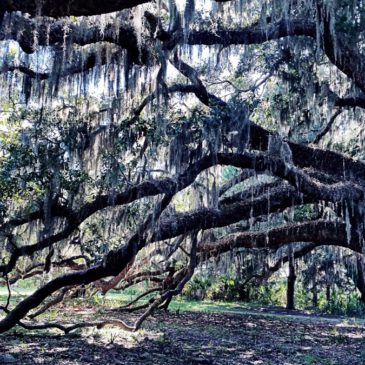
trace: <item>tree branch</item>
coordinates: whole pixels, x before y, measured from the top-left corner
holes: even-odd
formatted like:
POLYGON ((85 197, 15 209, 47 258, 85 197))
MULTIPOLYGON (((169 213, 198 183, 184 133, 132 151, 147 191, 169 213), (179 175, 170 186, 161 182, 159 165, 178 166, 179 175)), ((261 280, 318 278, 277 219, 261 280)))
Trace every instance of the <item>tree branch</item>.
POLYGON ((239 248, 262 248, 277 249, 287 244, 297 242, 311 242, 317 246, 326 245, 334 245, 348 248, 356 252, 362 252, 362 245, 358 233, 352 229, 351 240, 348 242, 346 230, 346 224, 339 222, 330 222, 322 220, 281 226, 261 232, 248 232, 231 234, 213 243, 204 244, 197 249, 201 255, 214 256, 239 248))
POLYGON ((151 1, 152 0, 107 0, 109 1, 97 0, 88 1, 82 0, 44 0, 40 3, 35 0, 24 0, 20 1, 16 0, 8 0, 0 2, 0 15, 6 12, 14 12, 19 11, 23 13, 27 13, 33 16, 47 16, 57 18, 69 16, 88 16, 120 11, 124 9, 132 8, 151 1))

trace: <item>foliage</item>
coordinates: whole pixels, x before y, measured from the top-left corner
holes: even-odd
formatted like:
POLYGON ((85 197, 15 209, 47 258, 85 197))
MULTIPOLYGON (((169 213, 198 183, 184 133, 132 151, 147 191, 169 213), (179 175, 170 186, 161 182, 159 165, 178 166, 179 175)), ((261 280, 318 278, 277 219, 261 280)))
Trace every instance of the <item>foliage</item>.
POLYGON ((362 310, 352 288, 356 285, 365 299, 365 267, 358 264, 356 275, 351 271, 356 258, 344 245, 362 256, 364 237, 365 165, 359 159, 365 155, 362 139, 364 130, 365 14, 363 1, 341 0, 268 1, 264 0, 213 3, 208 6, 205 1, 118 2, 113 1, 81 3, 77 0, 56 6, 46 0, 41 3, 25 0, 20 2, 8 1, 0 4, 0 217, 1 286, 15 286, 24 279, 39 287, 33 298, 14 308, 2 308, 7 317, 0 321, 0 332, 9 330, 42 303, 50 303, 63 289, 80 285, 91 285, 87 290, 106 293, 114 288, 139 287, 128 291, 135 297, 143 290, 152 290, 147 310, 135 327, 123 326, 134 331, 157 308, 167 307, 173 295, 181 293, 189 299, 228 301, 242 300, 268 305, 285 305, 288 262, 297 275, 296 303, 298 307, 318 306, 322 310, 349 313, 362 310), (313 251, 316 246, 329 244, 341 247, 313 251))

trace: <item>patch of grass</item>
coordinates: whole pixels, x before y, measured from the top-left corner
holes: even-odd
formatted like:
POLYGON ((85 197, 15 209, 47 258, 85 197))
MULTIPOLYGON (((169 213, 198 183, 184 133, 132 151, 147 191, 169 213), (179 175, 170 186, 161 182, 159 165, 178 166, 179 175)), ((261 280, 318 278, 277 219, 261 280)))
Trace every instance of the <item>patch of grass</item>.
POLYGON ((203 301, 199 301, 179 299, 175 299, 170 304, 169 308, 173 310, 188 311, 210 312, 223 313, 231 312, 234 313, 238 310, 253 308, 247 304, 236 302, 223 302, 203 301))
POLYGON ((322 357, 310 354, 308 354, 304 357, 304 361, 303 365, 319 365, 317 364, 326 365, 334 365, 339 364, 332 359, 326 359, 322 357))
POLYGON ((304 355, 303 362, 304 360, 303 365, 315 365, 322 362, 321 361, 322 359, 317 356, 310 354, 304 355))

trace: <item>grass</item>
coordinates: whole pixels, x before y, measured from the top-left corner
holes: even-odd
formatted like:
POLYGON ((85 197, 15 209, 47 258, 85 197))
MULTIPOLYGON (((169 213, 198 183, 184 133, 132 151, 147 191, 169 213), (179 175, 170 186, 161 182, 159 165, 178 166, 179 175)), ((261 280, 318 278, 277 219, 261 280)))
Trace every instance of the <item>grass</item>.
POLYGON ((237 302, 227 302, 199 301, 195 301, 178 298, 172 301, 169 307, 172 310, 188 311, 209 312, 224 313, 230 312, 235 313, 239 309, 250 309, 254 307, 250 304, 243 303, 237 302))
MULTIPOLYGON (((25 296, 29 295, 33 293, 35 289, 29 288, 17 288, 12 287, 12 296, 16 296, 14 297, 21 296, 25 296)), ((0 285, 0 300, 2 301, 6 301, 8 296, 8 291, 6 287, 1 287, 0 285)))
MULTIPOLYGON (((79 352, 81 347, 92 356, 96 354, 102 356, 106 363, 113 363, 119 346, 123 352, 123 357, 127 353, 135 358, 132 363, 147 363, 152 356, 154 364, 163 365, 174 353, 176 364, 189 363, 192 351, 202 357, 218 359, 217 364, 238 363, 244 358, 247 364, 263 364, 334 365, 344 364, 347 359, 352 359, 350 363, 358 365, 363 364, 362 327, 350 325, 350 320, 330 319, 312 316, 292 316, 274 312, 261 312, 255 305, 236 302, 193 301, 178 297, 171 302, 171 313, 167 315, 162 311, 157 313, 147 321, 138 333, 127 333, 114 328, 80 330, 71 336, 54 336, 58 331, 38 332, 36 337, 25 336, 20 338, 24 343, 24 348, 11 342, 20 334, 30 333, 18 327, 0 338, 0 353, 4 346, 23 358, 34 358, 43 359, 46 355, 55 361, 54 348, 68 348, 62 356, 69 356, 71 363, 77 364, 82 356, 79 352), (51 343, 48 348, 44 348, 44 337, 51 343), (230 314, 241 314, 239 321, 236 316, 230 314), (35 348, 34 341, 39 341, 35 348), (104 351, 107 344, 109 351, 104 351), (145 359, 141 354, 147 354, 145 359)), ((59 319, 63 321, 93 318, 110 314, 109 309, 128 303, 139 292, 130 290, 125 293, 111 292, 105 297, 97 296, 91 300, 80 298, 67 302, 67 308, 54 307, 41 316, 41 321, 59 319), (89 314, 90 305, 94 306, 89 314), (105 306, 99 305, 103 301, 105 306)), ((22 297, 31 293, 31 289, 18 289, 12 298, 12 305, 22 297)), ((136 314, 121 313, 120 318, 130 323, 134 321, 136 314)), ((7 297, 6 288, 0 288, 0 300, 6 301, 7 297)), ((364 320, 361 320, 360 326, 364 326, 364 320)), ((112 316, 118 316, 118 312, 114 312, 112 316)), ((26 364, 35 362, 29 360, 26 364)))
MULTIPOLYGON (((249 304, 237 302, 225 302, 201 301, 187 300, 177 296, 170 304, 169 309, 173 311, 190 312, 222 313, 238 313, 255 308, 256 304, 249 304)), ((91 304, 95 305, 104 304, 110 307, 118 307, 129 303, 139 292, 133 289, 131 290, 127 290, 122 293, 111 290, 105 297, 98 295, 91 300, 91 304)), ((33 293, 35 289, 16 288, 12 293, 11 303, 14 304, 19 301, 24 297, 33 293)), ((0 302, 6 303, 8 293, 6 287, 0 287, 0 302)), ((54 316, 52 309, 45 314, 50 321, 54 316)), ((138 302, 138 305, 146 303, 147 301, 153 294, 144 298, 138 302)), ((80 303, 81 303, 83 299, 79 299, 80 303)))
MULTIPOLYGON (((254 311, 263 305, 256 303, 230 302, 222 301, 202 301, 188 300, 178 296, 171 301, 169 309, 173 311, 190 312, 199 312, 223 314, 254 314, 274 319, 296 320, 300 317, 304 321, 311 320, 315 317, 301 315, 295 316, 283 313, 267 312, 254 311), (255 313, 249 312, 253 310, 255 313)), ((98 295, 89 301, 90 304, 97 306, 101 304, 111 308, 115 308, 127 304, 142 291, 131 288, 121 293, 121 292, 111 290, 105 297, 98 295)), ((23 298, 33 293, 35 289, 29 288, 12 288, 12 295, 11 302, 13 305, 18 302, 23 298)), ((0 287, 0 304, 6 302, 8 295, 6 287, 0 287)), ((363 318, 348 317, 343 319, 341 323, 346 323, 349 318, 352 324, 356 323, 361 324, 365 322, 363 318)), ((146 303, 154 294, 150 294, 137 303, 139 305, 146 303)), ((51 308, 45 315, 53 319, 55 315, 51 308)), ((316 320, 331 321, 331 318, 321 318, 316 320)), ((75 301, 81 304, 85 300, 81 298, 75 301)))

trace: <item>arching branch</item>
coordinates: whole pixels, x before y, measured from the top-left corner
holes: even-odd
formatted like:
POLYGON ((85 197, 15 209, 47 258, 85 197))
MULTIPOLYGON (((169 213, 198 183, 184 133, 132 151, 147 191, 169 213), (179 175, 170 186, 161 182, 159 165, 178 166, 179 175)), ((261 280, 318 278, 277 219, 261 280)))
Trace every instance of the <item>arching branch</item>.
POLYGON ((35 0, 24 0, 20 1, 16 0, 7 0, 0 3, 0 15, 6 12, 14 12, 18 11, 29 14, 32 16, 45 16, 57 18, 68 16, 87 16, 96 15, 118 11, 125 9, 132 8, 145 3, 150 2, 150 0, 107 0, 109 1, 97 0, 88 1, 82 0, 45 0, 40 3, 35 0))
POLYGON ((310 242, 318 246, 327 245, 334 245, 348 248, 356 252, 362 252, 362 248, 361 239, 356 231, 352 230, 351 239, 348 241, 345 223, 337 222, 330 222, 322 220, 296 224, 286 225, 260 232, 248 232, 231 234, 213 243, 204 244, 198 248, 199 254, 210 256, 216 256, 234 249, 243 248, 262 248, 277 249, 287 244, 297 242, 310 242))

